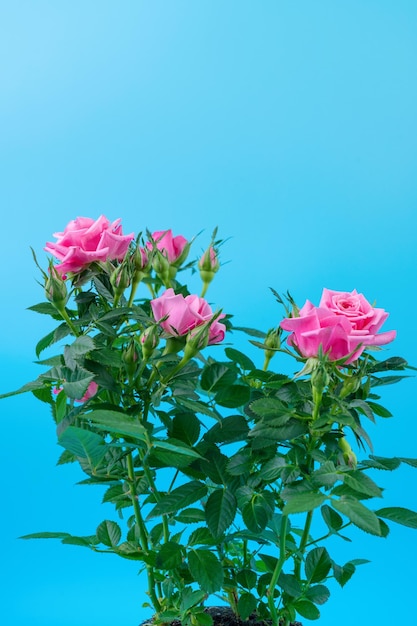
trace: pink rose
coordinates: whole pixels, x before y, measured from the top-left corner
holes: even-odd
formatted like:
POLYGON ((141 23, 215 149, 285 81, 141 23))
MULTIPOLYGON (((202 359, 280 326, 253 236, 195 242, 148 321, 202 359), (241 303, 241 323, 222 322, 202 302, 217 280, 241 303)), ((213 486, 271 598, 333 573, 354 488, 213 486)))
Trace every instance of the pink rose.
POLYGON ((77 273, 84 269, 93 262, 104 262, 108 260, 122 260, 127 252, 130 243, 134 238, 134 234, 123 235, 119 219, 111 223, 106 217, 100 216, 96 221, 91 218, 80 217, 70 221, 63 232, 53 233, 57 239, 56 243, 48 241, 44 249, 62 262, 55 268, 62 276, 68 272, 77 273))
MULTIPOLYGON (((152 309, 156 322, 167 316, 166 320, 160 322, 161 327, 170 335, 174 337, 186 336, 191 330, 209 321, 213 318, 213 313, 211 308, 205 300, 195 295, 189 295, 185 297, 180 294, 175 294, 174 290, 171 288, 165 291, 161 296, 151 301, 152 309)), ((225 325, 217 320, 225 317, 223 313, 209 328, 209 344, 213 344, 221 342, 224 338, 226 329, 225 325)))
POLYGON ((332 292, 324 289, 320 307, 316 307, 308 300, 299 312, 299 317, 287 318, 282 321, 280 325, 284 330, 291 331, 291 335, 287 339, 288 344, 296 348, 303 357, 307 358, 317 356, 320 348, 332 360, 342 359, 350 355, 345 363, 350 363, 357 359, 368 346, 387 344, 395 338, 395 330, 376 335, 377 331, 387 317, 386 313, 380 309, 373 309, 362 296, 354 303, 358 297, 356 293, 332 292), (326 307, 327 303, 332 304, 332 297, 336 294, 343 295, 343 298, 337 299, 331 307, 326 307), (360 305, 362 312, 357 308, 354 314, 355 305, 360 305), (349 297, 353 298, 349 307, 349 297), (349 313, 342 313, 345 308, 349 313), (373 317, 372 310, 375 312, 373 317))
MULTIPOLYGON (((157 249, 168 259, 169 263, 173 263, 179 259, 188 243, 184 237, 180 235, 173 237, 172 230, 167 230, 165 231, 156 231, 152 234, 152 238, 155 243, 157 249)), ((153 246, 152 242, 148 242, 147 245, 148 249, 152 250, 153 246)))
POLYGON ((380 345, 385 344, 393 340, 396 335, 396 331, 390 331, 378 334, 377 333, 389 315, 384 309, 374 307, 367 301, 363 295, 354 290, 350 293, 329 290, 324 288, 319 306, 334 312, 337 315, 346 317, 352 325, 354 331, 356 335, 366 337, 366 345, 380 345))

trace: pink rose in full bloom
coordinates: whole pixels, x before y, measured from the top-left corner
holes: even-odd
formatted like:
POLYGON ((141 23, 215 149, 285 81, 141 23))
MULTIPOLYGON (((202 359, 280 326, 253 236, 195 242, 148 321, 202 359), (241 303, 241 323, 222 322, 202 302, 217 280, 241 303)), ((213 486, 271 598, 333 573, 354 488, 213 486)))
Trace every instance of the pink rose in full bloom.
POLYGON ((292 332, 286 341, 298 350, 301 355, 306 358, 318 356, 320 346, 322 351, 331 360, 338 360, 349 356, 345 363, 350 363, 357 359, 367 347, 386 344, 395 338, 396 332, 392 331, 376 334, 388 315, 385 311, 371 307, 364 297, 356 293, 336 292, 324 289, 319 308, 315 306, 308 300, 299 312, 299 317, 286 318, 279 324, 283 329, 292 332))
POLYGON ((79 217, 69 222, 63 232, 54 233, 57 242, 47 242, 44 249, 62 262, 56 266, 56 270, 63 276, 68 272, 77 273, 84 269, 93 262, 104 262, 108 260, 123 260, 130 243, 134 238, 134 234, 123 235, 119 218, 111 223, 106 217, 100 216, 96 221, 91 218, 79 217))
MULTIPOLYGON (((170 229, 165 231, 156 231, 152 234, 152 238, 155 243, 156 247, 167 259, 171 263, 175 263, 183 254, 188 242, 183 236, 179 235, 173 237, 172 230, 170 229)), ((152 250, 153 246, 152 242, 148 242, 147 245, 148 249, 152 250)))
MULTIPOLYGON (((166 320, 160 322, 161 327, 170 335, 174 337, 179 337, 187 335, 193 329, 209 321, 213 318, 213 313, 211 307, 204 299, 194 295, 189 295, 185 297, 180 294, 175 294, 174 290, 171 288, 165 291, 161 296, 151 301, 152 309, 156 322, 167 316, 166 320)), ((225 325, 217 320, 226 316, 223 314, 209 327, 209 344, 213 344, 221 342, 224 338, 226 329, 225 325)))
POLYGON ((329 290, 324 288, 319 306, 334 312, 336 314, 347 318, 358 335, 366 336, 366 345, 381 345, 392 341, 396 335, 396 331, 389 331, 377 334, 379 330, 389 315, 384 309, 373 307, 366 299, 363 295, 354 290, 351 292, 342 292, 329 290))

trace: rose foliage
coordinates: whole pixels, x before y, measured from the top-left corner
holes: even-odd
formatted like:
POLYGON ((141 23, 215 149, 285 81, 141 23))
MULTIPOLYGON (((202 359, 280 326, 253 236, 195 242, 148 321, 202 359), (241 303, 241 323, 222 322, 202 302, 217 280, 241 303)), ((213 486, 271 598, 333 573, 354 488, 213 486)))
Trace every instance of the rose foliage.
POLYGON ((62 452, 58 464, 77 463, 85 477, 80 484, 97 485, 103 493, 103 502, 113 504, 117 515, 79 537, 66 532, 39 532, 25 538, 56 538, 70 544, 136 561, 147 577, 147 593, 142 599, 160 624, 179 619, 185 625, 211 626, 211 618, 203 609, 222 598, 243 621, 253 614, 277 626, 290 624, 298 617, 315 620, 330 594, 328 583, 333 579, 343 587, 364 559, 336 562, 326 548, 328 538, 346 539, 352 526, 377 537, 387 537, 390 521, 417 529, 417 513, 403 507, 381 507, 382 490, 375 478, 378 470, 395 471, 402 463, 417 467, 417 459, 375 456, 364 424, 392 416, 379 402, 382 387, 402 380, 407 364, 401 357, 378 358, 381 347, 394 339, 396 332, 380 330, 389 314, 372 306, 361 293, 325 290, 317 307, 308 301, 300 310, 289 294, 284 298, 274 292, 285 313, 269 331, 235 327, 229 315, 213 309, 203 297, 221 266, 216 231, 201 257, 188 262, 191 242, 169 230, 137 235, 123 235, 120 219, 112 222, 102 216, 98 219, 76 218, 44 248, 54 257, 45 270, 37 263, 44 279, 46 300, 30 308, 51 318, 52 330, 35 345, 38 359, 48 349, 48 356, 39 361, 44 373, 14 393, 30 392, 51 408, 62 452), (244 346, 247 337, 258 349, 263 365, 230 344, 236 336, 244 346), (201 294, 191 293, 180 275, 200 271, 201 294), (290 359, 295 376, 274 371, 270 365, 278 352, 281 360, 290 359))

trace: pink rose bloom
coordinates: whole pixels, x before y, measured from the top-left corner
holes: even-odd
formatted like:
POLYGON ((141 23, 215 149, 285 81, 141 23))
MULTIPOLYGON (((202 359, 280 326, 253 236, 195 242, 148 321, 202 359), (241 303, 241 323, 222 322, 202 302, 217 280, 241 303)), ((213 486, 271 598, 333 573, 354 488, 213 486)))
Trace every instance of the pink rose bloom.
POLYGON ((123 235, 119 219, 111 223, 106 217, 100 216, 96 221, 91 218, 79 217, 74 220, 70 221, 63 232, 54 233, 57 242, 47 242, 44 249, 62 262, 55 268, 62 276, 68 272, 77 273, 84 269, 93 262, 104 262, 108 260, 122 260, 127 252, 130 243, 134 238, 134 234, 123 235))
MULTIPOLYGON (((164 254, 170 263, 174 263, 182 254, 188 242, 184 237, 180 235, 173 237, 172 230, 168 230, 164 231, 156 231, 152 234, 152 238, 155 243, 157 249, 163 254, 164 254)), ((148 242, 147 245, 148 249, 152 250, 153 246, 152 242, 148 242)))
MULTIPOLYGON (((286 318, 279 324, 283 329, 292 332, 287 339, 288 344, 296 348, 303 357, 308 358, 317 356, 321 347, 322 352, 328 355, 329 360, 339 360, 350 355, 346 362, 350 363, 357 359, 368 346, 385 344, 393 340, 396 333, 392 331, 375 335, 388 314, 382 315, 374 308, 376 324, 369 323, 367 328, 365 323, 361 329, 356 322, 362 317, 357 311, 356 320, 354 315, 344 315, 342 311, 343 304, 336 311, 323 305, 329 295, 338 293, 324 290, 322 300, 319 307, 316 307, 308 300, 299 312, 299 317, 286 318)), ((367 310, 368 322, 371 317, 371 311, 367 310)), ((344 294, 345 297, 352 294, 344 294)))
MULTIPOLYGON (((195 295, 189 295, 185 297, 180 294, 175 294, 174 290, 171 288, 165 291, 161 296, 151 301, 151 305, 154 317, 158 321, 167 316, 167 319, 159 323, 165 332, 174 337, 186 336, 191 330, 209 321, 213 318, 213 312, 206 300, 195 295)), ((225 325, 217 321, 225 316, 223 313, 219 318, 215 320, 209 329, 209 345, 221 342, 224 338, 226 329, 225 325)))
POLYGON ((334 312, 337 315, 346 317, 352 325, 354 331, 356 335, 366 337, 366 345, 380 345, 388 343, 394 339, 396 335, 396 331, 389 331, 377 334, 379 330, 389 315, 384 309, 374 307, 367 301, 363 295, 354 290, 350 293, 329 290, 324 288, 319 306, 334 312))

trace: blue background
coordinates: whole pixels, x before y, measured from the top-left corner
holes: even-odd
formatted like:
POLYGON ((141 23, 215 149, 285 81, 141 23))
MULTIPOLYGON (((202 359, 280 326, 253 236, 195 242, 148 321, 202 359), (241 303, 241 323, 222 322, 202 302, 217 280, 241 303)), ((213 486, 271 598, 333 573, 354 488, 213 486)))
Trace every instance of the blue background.
MULTIPOLYGON (((208 294, 209 301, 234 315, 234 323, 267 329, 279 323, 282 313, 270 292, 290 290, 301 305, 307 297, 317 303, 323 286, 338 290, 357 289, 391 313, 385 329, 398 329, 398 338, 385 355, 400 355, 417 365, 415 332, 417 303, 416 275, 417 127, 417 4, 414 0, 182 1, 29 1, 0 2, 0 197, 3 227, 1 266, 1 392, 8 391, 39 375, 33 345, 51 329, 47 320, 24 309, 44 298, 29 247, 44 261, 43 244, 76 216, 122 218, 125 232, 171 228, 188 239, 205 229, 194 245, 194 255, 200 254, 216 224, 222 237, 229 239, 222 249, 223 268, 208 294)), ((49 529, 88 535, 105 516, 115 518, 110 507, 100 505, 100 490, 74 485, 81 477, 73 467, 54 467, 59 454, 52 422, 45 406, 27 394, 1 402, 1 456, 2 622, 18 626, 135 626, 150 613, 141 608, 145 579, 136 576, 136 564, 54 542, 17 540, 19 535, 49 529)), ((394 525, 387 540, 353 532, 354 543, 336 542, 332 548, 339 561, 360 557, 373 561, 361 568, 344 590, 333 584, 331 601, 322 607, 321 626, 415 622, 416 531, 394 525)), ((385 392, 382 400, 396 416, 369 428, 378 455, 417 456, 414 377, 385 392)), ((386 488, 383 505, 401 505, 417 509, 416 472, 403 466, 393 474, 379 473, 376 480, 386 488)))

